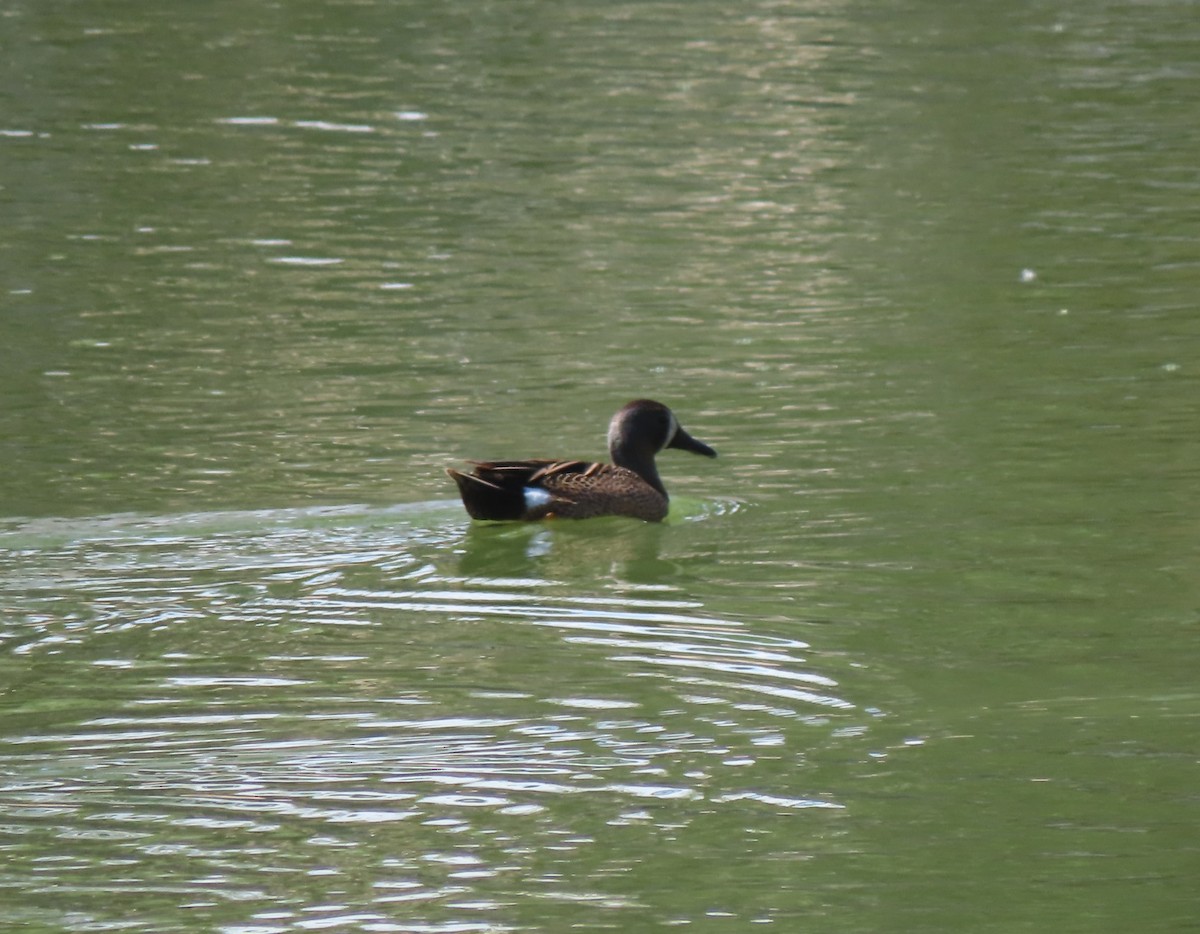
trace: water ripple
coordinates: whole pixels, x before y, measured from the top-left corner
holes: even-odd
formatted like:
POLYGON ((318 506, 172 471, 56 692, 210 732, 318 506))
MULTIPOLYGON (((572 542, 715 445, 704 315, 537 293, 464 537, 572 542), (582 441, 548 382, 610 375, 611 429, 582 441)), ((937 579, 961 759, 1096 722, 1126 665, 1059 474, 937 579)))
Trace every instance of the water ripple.
MULTIPOLYGON (((698 808, 820 813, 844 807, 818 789, 796 795, 796 771, 811 744, 837 743, 836 731, 861 727, 863 718, 812 645, 774 626, 713 611, 671 580, 606 580, 585 586, 531 574, 463 573, 461 518, 439 506, 405 510, 346 509, 23 524, 0 532, 5 603, 13 608, 0 631, 6 655, 8 727, 1 737, 0 836, 20 842, 0 884, 27 886, 37 869, 19 854, 41 852, 48 837, 68 859, 54 873, 68 872, 79 891, 101 892, 113 862, 166 866, 146 893, 174 892, 173 877, 213 878, 209 898, 233 904, 265 897, 241 864, 286 876, 315 862, 328 866, 330 881, 346 877, 361 834, 396 836, 395 857, 374 875, 395 878, 361 903, 372 911, 397 902, 444 903, 451 889, 486 899, 488 880, 537 875, 540 854, 586 849, 601 827, 661 829, 688 825, 698 808)), ((609 560, 614 548, 658 548, 663 529, 600 524, 593 529, 501 529, 466 546, 490 548, 486 566, 526 562, 530 538, 574 551, 575 561, 609 560)), ((285 926, 336 927, 368 914, 343 912, 331 907, 285 926)), ((555 898, 593 897, 558 887, 555 898)))

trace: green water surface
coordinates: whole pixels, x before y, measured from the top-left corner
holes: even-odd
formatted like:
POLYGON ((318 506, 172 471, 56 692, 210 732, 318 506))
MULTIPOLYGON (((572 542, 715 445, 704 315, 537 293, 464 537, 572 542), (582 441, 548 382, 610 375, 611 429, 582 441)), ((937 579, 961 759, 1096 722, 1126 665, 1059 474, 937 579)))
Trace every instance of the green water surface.
POLYGON ((84 1, 0 10, 0 912, 15 929, 155 932, 704 930, 1081 932, 1197 930, 1199 853, 1200 213, 1200 40, 1191 3, 821 3, 395 2, 173 5, 84 1), (660 398, 721 457, 661 456, 674 511, 662 527, 615 519, 527 526, 470 524, 443 469, 469 457, 603 457, 607 418, 630 397, 660 398))

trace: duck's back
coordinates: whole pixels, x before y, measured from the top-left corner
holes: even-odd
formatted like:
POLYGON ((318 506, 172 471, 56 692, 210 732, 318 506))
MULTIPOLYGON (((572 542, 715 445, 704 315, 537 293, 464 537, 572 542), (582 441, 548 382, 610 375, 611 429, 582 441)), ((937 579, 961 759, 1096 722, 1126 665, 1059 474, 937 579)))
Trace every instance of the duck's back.
POLYGON ((589 518, 608 515, 628 516, 649 521, 661 521, 668 512, 668 499, 632 470, 610 464, 571 462, 565 464, 551 465, 536 483, 559 498, 571 501, 557 505, 551 510, 554 515, 570 518, 589 518))
POLYGON ((668 498, 632 471, 616 465, 576 461, 528 460, 499 462, 477 462, 471 475, 452 472, 462 492, 469 512, 477 518, 590 518, 609 515, 633 517, 649 521, 661 521, 668 512, 668 498))

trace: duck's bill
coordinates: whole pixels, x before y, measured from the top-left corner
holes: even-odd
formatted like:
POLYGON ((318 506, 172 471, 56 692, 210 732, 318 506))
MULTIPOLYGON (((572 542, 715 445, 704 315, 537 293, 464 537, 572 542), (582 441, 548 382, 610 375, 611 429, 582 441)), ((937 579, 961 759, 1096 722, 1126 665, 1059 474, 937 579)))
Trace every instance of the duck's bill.
POLYGON ((717 452, 708 445, 693 438, 680 427, 674 437, 667 446, 671 448, 677 448, 708 457, 717 457, 717 452))

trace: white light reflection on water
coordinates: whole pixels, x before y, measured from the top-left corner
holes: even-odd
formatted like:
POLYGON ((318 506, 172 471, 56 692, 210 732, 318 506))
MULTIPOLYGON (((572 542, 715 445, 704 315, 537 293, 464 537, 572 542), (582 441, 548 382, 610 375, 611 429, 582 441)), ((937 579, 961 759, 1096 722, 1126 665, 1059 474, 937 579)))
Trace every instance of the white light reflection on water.
MULTIPOLYGON (((101 898, 113 863, 123 863, 121 894, 126 901, 201 890, 212 918, 246 918, 221 906, 281 904, 260 879, 303 874, 314 887, 310 904, 282 912, 280 930, 342 925, 350 916, 334 907, 350 886, 385 930, 398 903, 426 905, 430 931, 461 922, 460 899, 483 906, 535 888, 554 900, 594 897, 546 868, 590 848, 605 827, 679 833, 716 809, 764 808, 768 813, 841 809, 820 788, 796 796, 794 768, 808 744, 828 742, 833 727, 859 715, 804 642, 710 611, 674 584, 607 581, 583 586, 530 575, 461 574, 461 519, 436 506, 410 510, 351 509, 11 524, 0 535, 6 616, 8 727, 1 736, 0 831, 12 844, 0 887, 33 887, 34 902, 53 914, 53 895, 69 868, 77 899, 101 898), (40 862, 49 838, 69 859, 58 868, 40 862), (403 892, 374 885, 398 873, 413 884, 403 892), (466 864, 442 858, 450 839, 466 864)), ((528 540, 500 534, 498 547, 527 553, 528 540)), ((537 529, 552 561, 558 540, 537 529)))

